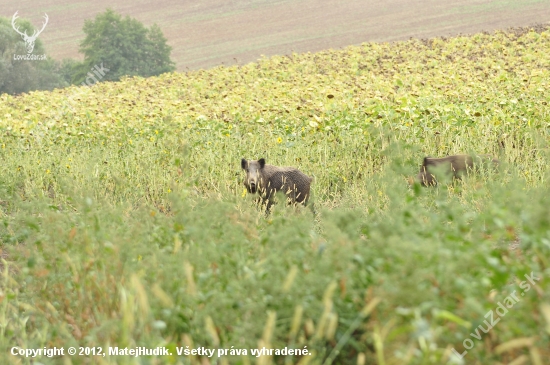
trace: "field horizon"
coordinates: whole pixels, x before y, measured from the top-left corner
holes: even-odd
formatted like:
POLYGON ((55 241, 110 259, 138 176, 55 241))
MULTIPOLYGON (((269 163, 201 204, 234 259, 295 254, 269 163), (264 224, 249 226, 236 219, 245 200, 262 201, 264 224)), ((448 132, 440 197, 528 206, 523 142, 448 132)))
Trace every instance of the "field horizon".
POLYGON ((109 7, 122 14, 134 17, 148 26, 158 23, 172 48, 172 57, 179 71, 207 68, 221 65, 244 64, 255 61, 263 55, 268 56, 320 51, 326 49, 334 49, 366 42, 387 42, 417 38, 446 37, 516 27, 534 26, 549 23, 550 0, 455 0, 451 1, 417 0, 412 1, 398 0, 372 2, 366 3, 360 0, 329 1, 321 2, 312 0, 232 1, 210 0, 197 3, 162 0, 152 3, 141 0, 137 2, 118 1, 100 2, 84 1, 71 3, 60 6, 47 1, 7 1, 2 8, 2 16, 10 18, 17 10, 20 17, 29 19, 36 27, 41 24, 43 13, 49 14, 50 22, 40 38, 44 43, 47 51, 54 59, 72 58, 81 59, 78 49, 79 42, 85 37, 82 31, 84 20, 92 18, 109 7))

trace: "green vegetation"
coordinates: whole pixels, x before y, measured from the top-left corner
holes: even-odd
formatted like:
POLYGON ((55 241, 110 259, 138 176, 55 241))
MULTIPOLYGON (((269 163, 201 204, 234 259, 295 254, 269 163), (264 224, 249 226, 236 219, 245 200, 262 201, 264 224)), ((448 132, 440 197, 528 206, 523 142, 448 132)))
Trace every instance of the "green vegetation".
MULTIPOLYGON (((31 362, 8 354, 13 345, 30 348, 69 346, 169 347, 172 356, 136 358, 121 356, 91 357, 94 363, 349 364, 541 364, 550 354, 550 259, 550 206, 547 202, 550 59, 550 31, 490 35, 366 45, 343 50, 265 59, 256 64, 148 78, 126 78, 119 82, 0 98, 0 153, 3 171, 0 177, 1 248, 6 259, 0 289, 0 341, 4 363, 31 362), (278 205, 267 219, 244 192, 240 159, 265 157, 269 164, 293 166, 316 178, 312 186, 318 217, 306 209, 278 205), (498 174, 476 176, 431 190, 408 185, 405 177, 416 174, 424 155, 440 156, 463 152, 487 153, 499 157, 503 166, 498 174), (248 349, 248 356, 178 357, 175 346, 248 349), (520 298, 490 331, 484 334, 486 314, 512 294, 520 298), (263 347, 308 349, 313 355, 254 358, 249 350, 263 347), (520 283, 532 271, 538 279, 522 297, 520 283), (474 344, 461 361, 451 358, 453 347, 462 354, 466 338, 474 344)), ((62 360, 85 364, 89 356, 67 356, 62 360)), ((43 364, 61 363, 61 358, 41 358, 43 364)))
POLYGON ((123 19, 121 15, 116 13, 111 8, 104 13, 98 14, 93 21, 89 20, 85 22, 83 30, 87 37, 81 43, 80 51, 84 56, 83 63, 75 67, 74 81, 77 85, 86 80, 86 76, 94 66, 103 64, 110 70, 103 80, 110 81, 117 81, 123 76, 141 76, 146 77, 158 75, 176 70, 174 64, 170 59, 171 47, 168 46, 160 28, 155 24, 149 29, 137 20, 127 16, 123 19))
MULTIPOLYGON (((71 59, 65 59, 59 62, 50 58, 34 60, 15 59, 16 55, 27 55, 25 44, 20 35, 12 29, 11 20, 0 17, 0 93, 17 94, 37 90, 51 90, 74 84, 91 85, 100 81, 117 81, 124 76, 155 76, 176 70, 170 58, 171 47, 166 44, 166 39, 161 30, 156 24, 148 28, 136 20, 129 17, 124 18, 109 8, 105 13, 98 14, 95 19, 86 21, 83 28, 86 38, 82 41, 80 51, 85 55, 82 62, 71 59), (109 70, 106 75, 104 70, 109 70)), ((28 20, 17 19, 17 23, 21 31, 32 35, 34 29, 28 20)), ((32 55, 37 57, 46 53, 42 42, 38 37, 32 55)))
MULTIPOLYGON (((0 17, 0 93, 18 94, 32 90, 42 89, 43 90, 51 90, 57 87, 64 87, 68 85, 59 75, 58 70, 59 66, 57 62, 50 58, 43 60, 28 60, 14 59, 15 55, 19 56, 26 56, 27 52, 23 38, 12 27, 11 20, 0 17)), ((34 29, 28 20, 21 19, 17 19, 17 25, 21 32, 25 32, 29 35, 32 35, 34 29)), ((34 46, 33 55, 45 55, 44 45, 39 38, 37 38, 34 46)))

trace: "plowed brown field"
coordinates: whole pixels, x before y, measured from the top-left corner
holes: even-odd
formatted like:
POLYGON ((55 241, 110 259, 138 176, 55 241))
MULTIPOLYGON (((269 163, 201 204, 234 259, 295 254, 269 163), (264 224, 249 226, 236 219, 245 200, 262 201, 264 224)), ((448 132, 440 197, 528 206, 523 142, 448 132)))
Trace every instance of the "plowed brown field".
POLYGON ((61 5, 51 0, 2 0, 1 15, 10 18, 17 10, 22 18, 30 19, 36 26, 40 26, 42 13, 48 13, 50 21, 46 29, 40 36, 49 54, 58 59, 69 57, 79 58, 78 45, 84 36, 82 28, 85 19, 90 19, 110 6, 120 13, 136 18, 147 25, 159 24, 173 49, 172 56, 179 70, 203 68, 224 64, 245 63, 256 60, 262 55, 285 54, 292 52, 316 51, 371 41, 393 41, 417 37, 422 38, 453 35, 545 23, 550 22, 550 0, 323 0, 215 0, 193 1, 170 0, 144 1, 91 1, 65 2, 61 5))

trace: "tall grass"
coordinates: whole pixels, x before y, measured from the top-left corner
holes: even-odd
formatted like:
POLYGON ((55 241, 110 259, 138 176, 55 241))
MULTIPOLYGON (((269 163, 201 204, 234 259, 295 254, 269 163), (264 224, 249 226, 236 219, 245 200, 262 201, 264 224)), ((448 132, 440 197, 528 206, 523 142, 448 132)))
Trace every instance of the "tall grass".
POLYGON ((550 236, 547 176, 548 94, 546 90, 547 61, 535 57, 538 50, 550 48, 548 33, 528 33, 518 36, 498 34, 389 45, 371 44, 348 50, 265 60, 256 65, 147 79, 131 79, 81 90, 78 99, 67 98, 73 90, 1 98, 0 240, 3 256, 0 295, 0 338, 2 363, 58 363, 307 364, 543 364, 549 347, 548 291, 550 236), (277 205, 267 218, 244 191, 240 158, 265 158, 271 165, 296 166, 315 179, 312 187, 317 216, 307 209, 277 205), (499 173, 477 175, 432 189, 407 184, 407 177, 417 174, 423 156, 473 152, 497 155, 502 163, 499 173), (169 348, 173 355, 152 357, 80 356, 28 359, 10 355, 12 346, 26 348, 84 346, 169 348), (310 350, 310 356, 267 356, 177 357, 176 346, 217 349, 296 348, 310 350), (492 330, 476 340, 470 336, 486 318, 531 272, 541 279, 509 311, 492 330), (461 361, 453 357, 452 347, 463 353, 467 337, 476 344, 461 361))

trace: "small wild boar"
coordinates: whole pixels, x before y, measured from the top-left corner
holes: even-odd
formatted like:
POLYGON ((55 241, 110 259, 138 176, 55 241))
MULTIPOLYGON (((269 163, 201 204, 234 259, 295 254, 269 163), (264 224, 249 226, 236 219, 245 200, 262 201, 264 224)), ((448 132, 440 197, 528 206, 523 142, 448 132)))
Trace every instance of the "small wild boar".
POLYGON ((267 212, 272 205, 275 194, 280 191, 285 193, 290 203, 300 203, 307 204, 310 194, 310 186, 313 179, 297 169, 292 167, 280 167, 266 164, 264 158, 257 160, 247 160, 243 158, 241 161, 241 166, 246 172, 244 184, 250 194, 259 193, 263 202, 267 204, 267 212))
POLYGON ((434 174, 439 171, 455 178, 459 179, 477 166, 483 165, 497 167, 499 162, 498 160, 486 155, 475 156, 465 155, 454 155, 440 158, 425 157, 421 168, 417 178, 423 186, 434 186, 438 184, 434 174))

